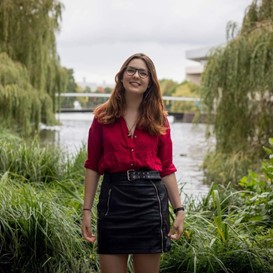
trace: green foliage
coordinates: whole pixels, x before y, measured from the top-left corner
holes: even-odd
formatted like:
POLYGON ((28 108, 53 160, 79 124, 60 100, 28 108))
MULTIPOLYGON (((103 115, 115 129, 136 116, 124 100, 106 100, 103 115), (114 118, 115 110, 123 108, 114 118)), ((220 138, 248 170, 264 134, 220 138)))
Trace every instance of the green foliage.
POLYGON ((27 0, 23 1, 17 0, 12 1, 8 0, 2 0, 0 3, 0 105, 1 103, 0 113, 4 120, 3 125, 9 128, 14 128, 26 135, 33 131, 37 130, 40 122, 51 124, 54 122, 54 113, 56 104, 55 97, 55 93, 65 91, 70 71, 62 68, 59 62, 59 58, 56 52, 55 37, 55 33, 59 28, 59 23, 61 16, 62 6, 60 2, 56 0, 49 0, 37 1, 27 0))
POLYGON ((1 272, 52 272, 56 273, 71 272, 82 272, 86 273, 93 269, 98 271, 98 264, 95 249, 85 242, 82 237, 80 226, 82 207, 83 182, 84 176, 83 160, 86 156, 85 146, 81 149, 75 158, 65 158, 60 150, 55 147, 41 147, 37 141, 28 144, 15 136, 10 135, 8 130, 0 133, 0 231, 0 264, 1 272))
POLYGON ((40 183, 43 182, 50 182, 63 177, 65 162, 62 165, 61 154, 61 150, 54 147, 50 147, 44 148, 40 147, 37 140, 35 140, 30 144, 20 141, 10 141, 8 142, 0 140, 0 173, 8 172, 12 175, 16 176, 20 176, 28 182, 40 183))
MULTIPOLYGON (((161 272, 172 272, 176 273, 197 272, 205 272, 264 273, 273 272, 273 255, 272 251, 273 245, 272 211, 273 207, 272 181, 273 161, 273 148, 266 148, 269 157, 263 161, 262 168, 263 172, 261 174, 251 171, 248 176, 244 177, 240 180, 241 191, 236 191, 232 185, 224 186, 212 184, 209 192, 199 204, 191 203, 187 206, 187 212, 184 235, 178 242, 174 242, 172 251, 162 257, 161 272)), ((270 144, 273 147, 273 139, 270 139, 270 144)))
MULTIPOLYGON (((86 156, 86 147, 82 147, 74 158, 64 158, 60 150, 50 147, 42 148, 37 142, 29 143, 24 142, 16 136, 10 135, 8 131, 0 131, 1 160, 0 167, 0 266, 2 273, 15 272, 35 272, 39 273, 52 272, 56 273, 69 272, 87 273, 92 272, 99 272, 98 257, 96 253, 96 247, 84 242, 80 229, 84 172, 83 163, 86 156), (39 169, 43 170, 43 174, 39 174, 39 169)), ((185 231, 180 240, 172 242, 172 251, 162 256, 160 272, 186 273, 221 272, 232 273, 268 273, 273 272, 273 230, 272 226, 273 192, 272 184, 273 174, 273 139, 270 139, 270 147, 265 148, 268 155, 262 164, 262 174, 251 172, 240 180, 240 191, 236 191, 231 183, 227 186, 212 184, 208 193, 199 203, 191 198, 186 199, 186 214, 185 231)), ((96 231, 96 217, 93 213, 93 227, 96 231)), ((95 206, 98 201, 96 195, 95 206)))
POLYGON ((52 94, 53 88, 56 90, 55 85, 58 77, 59 67, 58 57, 56 53, 55 37, 55 33, 59 28, 62 8, 62 4, 56 0, 49 0, 37 1, 27 0, 23 1, 17 0, 12 1, 6 0, 2 0, 0 6, 0 51, 5 52, 14 60, 18 61, 25 65, 30 75, 30 79, 33 86, 40 91, 47 90, 49 94, 52 94))
POLYGON ((66 92, 72 93, 77 91, 78 86, 77 85, 75 81, 74 74, 74 70, 72 69, 64 69, 67 71, 68 79, 67 90, 63 90, 66 92))
POLYGON ((226 154, 231 157, 235 154, 241 153, 249 157, 250 161, 254 163, 258 162, 265 154, 262 148, 267 142, 268 138, 273 135, 272 117, 273 111, 273 104, 272 100, 273 92, 273 75, 271 71, 273 70, 273 32, 272 1, 265 0, 263 1, 253 1, 245 15, 242 27, 240 31, 234 32, 234 27, 230 24, 229 26, 233 36, 228 42, 225 47, 220 47, 213 50, 206 66, 202 78, 201 95, 203 104, 207 107, 209 113, 215 125, 216 147, 216 154, 226 154))
MULTIPOLYGON (((67 207, 57 202, 52 192, 48 188, 43 190, 37 190, 34 187, 19 180, 9 178, 8 173, 5 173, 0 180, 0 226, 1 232, 0 239, 1 249, 0 262, 1 272, 90 272, 91 265, 88 256, 89 251, 87 245, 83 244, 78 224, 70 216, 72 207, 67 207)), ((74 216, 81 217, 74 210, 74 216)))
MULTIPOLYGON (((209 272, 260 273, 273 272, 272 261, 273 263, 273 257, 271 250, 273 243, 272 237, 268 236, 273 232, 267 229, 268 233, 262 235, 255 231, 256 227, 247 222, 237 221, 241 217, 237 199, 240 198, 240 192, 236 192, 231 188, 222 188, 213 184, 209 193, 200 205, 194 208, 189 206, 187 213, 184 234, 180 240, 173 243, 171 252, 163 255, 161 263, 161 272, 172 272, 176 273, 209 272)), ((246 206, 241 199, 241 206, 246 207, 246 206)))
POLYGON ((163 96, 172 96, 173 92, 174 92, 176 87, 177 87, 178 83, 172 80, 168 79, 163 79, 158 82, 160 82, 160 86, 161 92, 163 96))
POLYGON ((263 174, 258 174, 252 171, 250 171, 248 175, 243 177, 239 182, 239 186, 247 191, 243 195, 247 206, 240 212, 242 216, 240 220, 246 222, 252 222, 258 220, 262 221, 265 226, 269 228, 273 228, 273 221, 272 223, 273 215, 273 139, 270 139, 271 148, 264 148, 268 154, 268 159, 264 160, 262 164, 263 174))
MULTIPOLYGON (((194 83, 188 82, 184 82, 178 85, 177 85, 172 94, 172 96, 179 97, 193 97, 198 98, 200 97, 199 92, 199 86, 195 85, 194 83)), ((170 111, 173 112, 194 113, 196 113, 200 112, 200 104, 196 102, 188 101, 180 102, 176 101, 172 101, 170 111)))
POLYGON ((246 151, 250 146, 261 154, 260 147, 265 144, 269 136, 273 133, 271 123, 271 118, 273 110, 273 105, 270 100, 273 88, 272 84, 273 80, 271 70, 271 65, 273 65, 273 60, 269 57, 262 58, 259 54, 264 51, 265 56, 269 56, 272 49, 271 41, 268 36, 272 35, 273 39, 273 32, 260 29, 261 33, 251 33, 253 37, 246 36, 238 37, 227 45, 224 49, 219 49, 209 60, 203 78, 202 97, 211 114, 216 113, 215 124, 215 130, 217 142, 216 150, 221 152, 246 151), (257 51, 256 47, 264 46, 257 51))
POLYGON ((203 168, 205 175, 205 181, 213 181, 222 184, 226 184, 231 181, 235 187, 238 182, 238 177, 244 176, 248 171, 249 167, 251 163, 249 155, 242 152, 235 152, 231 154, 222 153, 213 151, 213 152, 208 153, 204 159, 203 164, 203 168))
POLYGON ((0 121, 2 126, 13 129, 20 132, 24 135, 29 134, 34 128, 37 130, 39 126, 39 122, 42 120, 48 123, 52 123, 54 119, 51 99, 46 93, 40 93, 31 86, 28 73, 25 67, 18 63, 13 62, 5 53, 0 53, 0 121))
MULTIPOLYGON (((194 97, 198 98, 200 97, 199 92, 199 86, 195 85, 194 83, 188 82, 186 81, 180 84, 177 83, 171 80, 162 79, 164 80, 160 80, 160 85, 162 94, 165 96, 186 97, 194 97)), ((172 112, 193 113, 199 113, 200 111, 200 104, 195 102, 189 101, 165 101, 165 106, 167 111, 172 112)))
POLYGON ((246 33, 257 27, 261 22, 261 21, 265 21, 267 20, 272 21, 273 19, 273 4, 271 0, 261 0, 263 1, 254 0, 251 5, 250 5, 246 14, 243 20, 243 23, 241 31, 242 33, 246 33), (258 4, 261 3, 260 5, 258 4))

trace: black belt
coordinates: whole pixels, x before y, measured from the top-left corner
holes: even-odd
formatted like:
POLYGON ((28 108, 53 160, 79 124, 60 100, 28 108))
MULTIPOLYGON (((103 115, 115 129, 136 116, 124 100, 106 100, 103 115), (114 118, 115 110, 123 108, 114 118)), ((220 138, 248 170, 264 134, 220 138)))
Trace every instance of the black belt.
POLYGON ((115 179, 124 181, 125 180, 129 181, 138 180, 153 180, 153 179, 157 180, 161 180, 161 177, 159 172, 157 171, 151 171, 133 170, 128 170, 127 172, 113 173, 108 173, 106 174, 110 176, 110 179, 115 179))

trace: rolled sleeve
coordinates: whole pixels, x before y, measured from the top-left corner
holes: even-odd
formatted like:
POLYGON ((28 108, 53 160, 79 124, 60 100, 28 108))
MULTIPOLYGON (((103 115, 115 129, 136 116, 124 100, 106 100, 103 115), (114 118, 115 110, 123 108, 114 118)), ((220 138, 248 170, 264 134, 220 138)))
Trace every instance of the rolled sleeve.
POLYGON ((99 123, 96 118, 94 118, 89 130, 87 148, 88 155, 86 160, 84 164, 84 167, 99 172, 99 163, 101 159, 103 152, 103 139, 102 128, 102 124, 99 123))
POLYGON ((158 157, 160 158, 162 166, 161 177, 163 177, 172 173, 176 172, 177 170, 174 164, 173 165, 173 160, 172 143, 170 131, 170 127, 168 127, 166 131, 166 134, 160 136, 159 141, 158 157))

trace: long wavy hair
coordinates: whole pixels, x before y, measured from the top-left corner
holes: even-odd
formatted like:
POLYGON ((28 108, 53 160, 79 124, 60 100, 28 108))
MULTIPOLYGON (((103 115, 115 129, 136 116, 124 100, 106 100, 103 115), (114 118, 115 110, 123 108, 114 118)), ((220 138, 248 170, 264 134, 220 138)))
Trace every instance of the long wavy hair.
POLYGON ((124 72, 129 63, 134 59, 139 59, 143 60, 146 64, 149 72, 149 82, 147 90, 144 92, 142 101, 140 107, 139 111, 140 111, 137 127, 147 131, 150 135, 157 135, 164 134, 166 130, 167 126, 166 117, 167 116, 163 103, 159 83, 157 76, 156 71, 154 64, 150 58, 146 55, 142 53, 138 53, 131 56, 124 62, 119 71, 116 75, 115 78, 116 85, 109 99, 104 103, 97 107, 94 111, 95 116, 100 123, 107 124, 113 123, 122 116, 126 108, 125 93, 126 92, 122 82, 124 72))

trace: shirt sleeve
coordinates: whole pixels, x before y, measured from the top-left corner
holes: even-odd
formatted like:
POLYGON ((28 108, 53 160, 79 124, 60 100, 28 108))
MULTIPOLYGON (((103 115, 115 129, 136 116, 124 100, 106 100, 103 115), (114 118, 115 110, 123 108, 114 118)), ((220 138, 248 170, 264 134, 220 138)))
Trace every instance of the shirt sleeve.
POLYGON ((172 144, 170 127, 168 122, 167 120, 168 127, 165 134, 164 135, 160 135, 159 140, 158 157, 160 158, 162 166, 161 177, 163 177, 172 173, 176 172, 177 170, 174 164, 173 163, 173 149, 172 144))
POLYGON ((99 172, 99 163, 101 159, 103 151, 103 147, 102 143, 103 139, 102 130, 102 124, 98 122, 99 121, 95 118, 94 118, 90 128, 89 130, 87 148, 87 154, 88 152, 87 158, 84 164, 84 167, 99 172))

